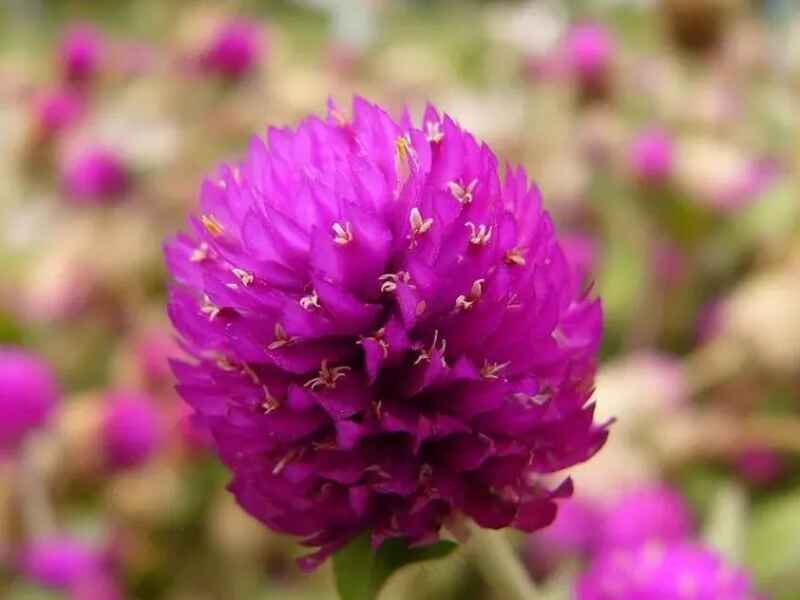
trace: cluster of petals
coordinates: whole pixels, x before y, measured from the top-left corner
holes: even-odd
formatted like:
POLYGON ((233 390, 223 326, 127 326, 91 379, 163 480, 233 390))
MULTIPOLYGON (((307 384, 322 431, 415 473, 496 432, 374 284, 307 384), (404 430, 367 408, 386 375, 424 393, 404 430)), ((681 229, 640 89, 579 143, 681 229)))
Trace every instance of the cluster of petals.
POLYGON ((60 390, 54 374, 49 367, 40 357, 15 346, 0 346, 0 456, 14 453, 29 434, 45 425, 60 403, 60 390))
POLYGON ((577 600, 682 600, 690 598, 694 600, 758 600, 762 597, 755 592, 749 577, 745 572, 729 565, 713 551, 698 545, 686 542, 668 544, 646 544, 631 550, 619 550, 605 553, 595 560, 591 568, 578 582, 575 596, 577 600))
POLYGON ((270 128, 265 140, 255 138, 241 163, 223 166, 201 186, 199 214, 190 218, 189 230, 169 240, 164 251, 173 280, 168 310, 189 359, 172 362, 180 393, 212 432, 218 453, 234 475, 229 487, 246 510, 274 530, 298 536, 317 552, 300 562, 311 569, 359 533, 370 531, 374 545, 395 537, 420 546, 437 540, 444 525, 465 515, 484 527, 535 531, 554 520, 558 498, 571 494, 570 479, 550 490, 541 477, 591 458, 607 438, 607 427, 596 424, 591 397, 602 324, 601 307, 573 275, 537 191, 522 169, 500 169, 494 153, 451 119, 428 106, 418 127, 406 113, 396 121, 380 107, 356 97, 350 121, 331 103, 326 118, 308 117, 295 130, 270 128))

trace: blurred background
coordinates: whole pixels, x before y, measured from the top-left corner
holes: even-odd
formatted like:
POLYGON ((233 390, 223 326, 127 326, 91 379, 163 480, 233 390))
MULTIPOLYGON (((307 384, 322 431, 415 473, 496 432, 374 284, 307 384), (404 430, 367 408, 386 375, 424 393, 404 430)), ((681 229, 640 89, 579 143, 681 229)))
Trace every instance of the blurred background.
MULTIPOLYGON (((280 600, 335 598, 328 566, 307 577, 293 565, 299 551, 291 540, 270 534, 239 510, 224 488, 228 477, 175 394, 167 360, 177 350, 164 311, 166 279, 160 243, 179 228, 196 201, 201 179, 220 161, 237 157, 268 124, 295 124, 310 111, 321 115, 330 96, 346 115, 354 92, 418 117, 429 99, 490 145, 504 161, 523 164, 541 188, 578 277, 603 298, 607 322, 596 395, 601 418, 617 417, 609 442, 595 460, 575 470, 576 496, 565 503, 555 526, 528 539, 511 535, 545 598, 570 598, 574 579, 603 547, 679 539, 701 544, 750 573, 761 592, 779 600, 800 598, 800 44, 800 6, 793 0, 450 0, 313 0, 209 3, 153 0, 101 2, 4 0, 0 10, 0 346, 23 348, 52 369, 57 384, 46 423, 0 463, 0 597, 7 599, 280 600), (79 591, 66 580, 88 570, 99 575, 79 591), (37 554, 34 540, 53 541, 37 554)), ((394 578, 385 598, 499 600, 466 552, 394 578)))

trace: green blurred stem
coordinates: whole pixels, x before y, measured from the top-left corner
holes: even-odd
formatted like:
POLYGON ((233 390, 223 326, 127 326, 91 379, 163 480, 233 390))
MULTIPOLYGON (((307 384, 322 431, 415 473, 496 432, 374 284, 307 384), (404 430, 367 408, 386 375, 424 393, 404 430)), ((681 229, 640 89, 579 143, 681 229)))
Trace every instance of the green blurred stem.
POLYGON ((25 530, 25 534, 28 539, 36 539, 52 533, 55 529, 55 521, 38 450, 37 436, 33 435, 21 447, 18 462, 18 500, 25 530))
POLYGON ((496 597, 505 600, 533 600, 539 596, 537 589, 506 534, 502 531, 498 531, 481 528, 473 524, 469 524, 470 537, 465 547, 468 556, 471 562, 487 583, 496 597))

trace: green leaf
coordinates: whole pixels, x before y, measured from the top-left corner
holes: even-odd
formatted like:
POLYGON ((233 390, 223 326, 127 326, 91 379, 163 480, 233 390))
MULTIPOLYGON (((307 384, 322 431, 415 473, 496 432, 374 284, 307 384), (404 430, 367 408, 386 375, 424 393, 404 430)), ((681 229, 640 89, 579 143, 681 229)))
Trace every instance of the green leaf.
POLYGON ((713 496, 709 512, 709 517, 703 532, 703 537, 707 545, 715 549, 731 563, 736 564, 741 563, 748 518, 748 505, 746 493, 741 486, 733 482, 729 482, 719 486, 713 496))
MULTIPOLYGON (((800 575, 796 566, 800 563, 800 488, 776 497, 772 498, 756 508, 752 518, 746 556, 746 563, 754 572, 757 579, 764 588, 771 592, 800 589, 800 575)), ((776 597, 784 597, 776 593, 776 597)))
POLYGON ((342 600, 374 600, 389 577, 404 565, 446 557, 458 546, 454 542, 444 541, 422 548, 409 548, 403 540, 388 540, 376 551, 371 547, 369 534, 364 534, 336 553, 333 558, 337 590, 342 600))

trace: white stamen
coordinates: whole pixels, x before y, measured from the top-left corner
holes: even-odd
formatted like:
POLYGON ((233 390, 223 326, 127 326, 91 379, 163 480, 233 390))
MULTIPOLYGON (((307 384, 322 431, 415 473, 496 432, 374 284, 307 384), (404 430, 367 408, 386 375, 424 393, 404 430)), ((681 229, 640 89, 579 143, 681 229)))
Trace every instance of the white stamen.
POLYGON ((444 133, 442 132, 440 123, 435 121, 427 121, 426 124, 426 140, 431 143, 437 143, 441 141, 444 137, 444 133))
POLYGON ((208 316, 209 321, 213 321, 218 315, 221 309, 213 303, 208 295, 204 293, 203 298, 203 304, 201 305, 200 312, 208 316))
POLYGON ((492 234, 492 226, 481 225, 477 226, 471 222, 466 222, 464 225, 470 229, 470 243, 477 246, 485 246, 490 241, 492 234))
POLYGON ((512 266, 523 266, 526 264, 526 260, 524 256, 524 250, 519 248, 514 248, 505 253, 505 262, 512 266))
POLYGON ((317 294, 316 290, 312 290, 312 293, 301 298, 299 302, 302 308, 308 311, 311 311, 320 307, 318 294, 317 294))
POLYGON ((430 230, 434 222, 433 218, 423 219, 422 215, 419 208, 415 207, 410 210, 409 219, 413 235, 415 236, 423 234, 430 230))
POLYGON ((395 140, 395 145, 398 159, 403 160, 414 156, 414 150, 409 136, 406 134, 399 137, 395 140))
POLYGON ((271 394, 267 386, 263 385, 263 389, 265 396, 265 398, 261 405, 264 411, 264 414, 269 414, 278 408, 279 408, 280 404, 276 398, 271 394))
POLYGON ((334 232, 334 242, 339 245, 346 245, 353 241, 353 236, 350 223, 347 222, 343 225, 339 223, 335 223, 331 226, 334 232))
POLYGON ((436 330, 434 332, 433 340, 429 348, 424 348, 416 347, 420 353, 413 363, 415 366, 423 362, 430 362, 431 359, 434 352, 438 350, 441 355, 441 359, 442 365, 446 367, 447 365, 444 355, 446 351, 447 341, 444 339, 441 340, 440 348, 436 348, 439 343, 438 336, 440 331, 436 330))
POLYGON ((202 242, 196 249, 195 248, 189 258, 190 262, 201 262, 207 259, 209 254, 209 247, 206 242, 202 242))
POLYGON ((283 470, 288 463, 302 456, 303 450, 292 449, 288 452, 276 465, 273 469, 272 474, 277 476, 283 470))
POLYGON ((274 328, 274 341, 268 345, 268 350, 275 350, 284 347, 293 343, 299 338, 295 337, 289 337, 285 329, 281 324, 276 322, 274 328))
POLYGON ((377 342, 381 348, 384 358, 387 358, 389 353, 389 344, 385 337, 385 328, 381 328, 376 331, 374 335, 369 337, 363 338, 355 342, 362 345, 364 340, 371 340, 377 342))
POLYGON ((481 376, 486 379, 499 379, 499 373, 511 364, 509 360, 503 363, 498 363, 485 361, 480 371, 481 376))
POLYGON ((410 281, 410 276, 408 272, 400 271, 397 273, 387 273, 379 276, 378 280, 380 283, 380 291, 383 293, 389 293, 395 291, 399 282, 408 284, 410 281))
POLYGON ((328 389, 334 389, 338 380, 345 376, 346 372, 352 369, 348 366, 343 366, 328 368, 327 364, 327 360, 323 360, 319 372, 319 376, 304 383, 304 387, 311 389, 313 391, 322 386, 328 389))
POLYGON ((457 311, 462 311, 470 310, 475 303, 481 298, 483 291, 483 284, 485 283, 485 279, 478 279, 473 282, 469 295, 459 295, 456 299, 455 307, 457 311))
POLYGON ((223 234, 224 230, 223 226, 219 223, 213 215, 207 214, 203 214, 201 217, 201 222, 208 232, 210 234, 215 237, 217 237, 223 234))
POLYGON ((227 357, 223 356, 216 360, 216 364, 219 369, 229 372, 236 371, 237 367, 231 363, 227 357))
POLYGON ((454 181, 447 182, 447 187, 455 199, 463 206, 470 204, 473 200, 473 193, 477 185, 478 181, 477 179, 473 179, 465 188, 461 183, 454 181))
POLYGON ((231 271, 241 282, 245 287, 249 286, 254 280, 254 276, 250 273, 242 269, 237 268, 233 268, 231 271))

